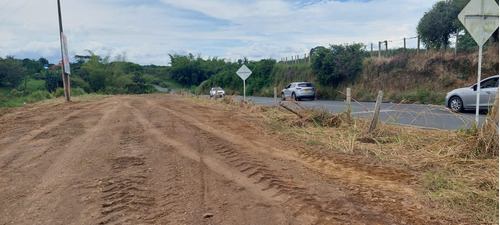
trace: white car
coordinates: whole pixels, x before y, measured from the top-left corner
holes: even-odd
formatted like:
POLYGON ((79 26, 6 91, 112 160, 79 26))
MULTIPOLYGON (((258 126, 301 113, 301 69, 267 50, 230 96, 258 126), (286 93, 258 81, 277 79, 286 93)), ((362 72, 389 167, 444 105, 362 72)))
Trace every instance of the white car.
POLYGON ((212 88, 210 91, 210 97, 214 97, 215 96, 220 97, 224 97, 225 95, 225 91, 220 87, 215 87, 217 88, 212 88))
POLYGON ((309 82, 293 82, 288 85, 282 90, 281 95, 282 100, 286 100, 286 98, 290 98, 294 100, 298 101, 302 99, 307 98, 311 100, 315 100, 315 87, 309 82))
MULTIPOLYGON (((456 112, 461 112, 465 110, 475 110, 476 106, 477 96, 477 83, 472 86, 453 90, 446 95, 445 105, 453 111, 456 112)), ((494 100, 498 91, 499 76, 495 75, 482 80, 480 83, 481 87, 480 92, 480 97, 479 108, 482 110, 487 110, 493 106, 494 100)))

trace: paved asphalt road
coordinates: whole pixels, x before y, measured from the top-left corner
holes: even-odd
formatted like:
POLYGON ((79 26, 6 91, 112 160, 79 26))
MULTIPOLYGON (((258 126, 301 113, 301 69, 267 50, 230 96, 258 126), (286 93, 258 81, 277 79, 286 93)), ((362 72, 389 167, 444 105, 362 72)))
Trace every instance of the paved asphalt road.
MULTIPOLYGON (((443 106, 414 104, 406 104, 382 103, 379 120, 390 123, 411 126, 452 130, 467 128, 471 127, 474 123, 475 119, 475 112, 457 113, 453 113, 443 106)), ((311 109, 328 110, 333 113, 338 113, 346 111, 346 105, 344 101, 335 101, 317 100, 315 101, 300 101, 300 104, 311 109)), ((351 102, 352 115, 361 118, 372 118, 375 107, 375 102, 351 102)), ((257 105, 274 106, 274 98, 259 97, 247 97, 252 102, 257 105)), ((485 116, 483 112, 480 116, 480 123, 484 122, 485 116)), ((242 99, 242 96, 236 96, 238 100, 242 99)), ((283 100, 278 99, 278 103, 283 100)))

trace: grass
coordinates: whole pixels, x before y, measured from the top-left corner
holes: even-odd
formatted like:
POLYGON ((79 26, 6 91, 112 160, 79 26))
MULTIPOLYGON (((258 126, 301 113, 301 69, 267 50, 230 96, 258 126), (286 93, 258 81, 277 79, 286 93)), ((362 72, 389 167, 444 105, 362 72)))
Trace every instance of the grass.
POLYGON ((0 107, 16 107, 24 105, 24 104, 36 102, 41 100, 48 99, 52 98, 51 94, 45 91, 45 80, 28 79, 26 83, 21 83, 16 89, 4 88, 0 88, 0 107))
MULTIPOLYGON (((28 79, 26 83, 21 83, 18 87, 14 89, 8 88, 0 88, 0 108, 11 107, 19 107, 28 104, 42 101, 53 102, 64 102, 64 88, 58 88, 55 92, 51 93, 48 92, 45 87, 45 80, 28 79)), ((107 96, 107 95, 96 94, 94 93, 90 94, 86 94, 82 88, 76 87, 71 89, 71 102, 84 102, 97 100, 107 96)))
MULTIPOLYGON (((27 92, 31 93, 36 91, 39 90, 45 90, 45 83, 47 83, 43 80, 29 79, 26 84, 27 92)), ((23 90, 24 88, 24 84, 21 84, 18 88, 18 89, 23 90)))
MULTIPOLYGON (((416 185, 420 186, 421 201, 428 202, 434 207, 450 209, 454 213, 472 224, 498 224, 499 211, 498 194, 499 178, 498 167, 498 142, 495 153, 478 151, 478 129, 464 129, 453 131, 424 129, 413 127, 402 126, 381 122, 372 133, 367 133, 371 121, 363 119, 352 119, 349 123, 342 115, 336 115, 341 122, 335 126, 326 126, 320 122, 322 118, 331 118, 324 112, 313 112, 316 116, 311 120, 304 120, 287 111, 276 108, 263 109, 259 106, 245 104, 226 98, 214 102, 201 98, 195 98, 199 103, 214 105, 232 110, 239 110, 243 107, 245 112, 260 118, 272 132, 294 137, 294 139, 315 146, 321 146, 340 153, 361 155, 378 163, 405 168, 416 173, 418 177, 416 185)), ((430 112, 417 113, 417 116, 430 112)), ((450 215, 441 215, 448 218, 450 215)))

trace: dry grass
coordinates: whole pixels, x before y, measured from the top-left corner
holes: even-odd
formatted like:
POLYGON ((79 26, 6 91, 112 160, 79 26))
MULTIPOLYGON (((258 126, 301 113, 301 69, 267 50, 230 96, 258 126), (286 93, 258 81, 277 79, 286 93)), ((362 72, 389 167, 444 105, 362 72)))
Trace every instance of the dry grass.
POLYGON ((498 90, 494 101, 494 105, 481 128, 476 134, 476 148, 480 151, 478 152, 480 155, 493 156, 499 156, 499 137, 498 139, 499 133, 499 95, 498 90))
MULTIPOLYGON (((373 100, 379 90, 383 90, 385 94, 384 100, 389 101, 399 101, 406 99, 414 102, 418 102, 423 100, 427 103, 441 104, 447 92, 456 88, 469 86, 477 82, 477 52, 460 52, 455 56, 453 52, 423 51, 419 55, 409 54, 398 54, 388 57, 377 58, 375 57, 365 58, 363 68, 363 72, 359 77, 354 84, 341 84, 337 90, 341 90, 348 87, 352 88, 352 97, 361 100, 373 100), (425 99, 419 98, 415 99, 414 97, 422 97, 424 93, 425 99)), ((497 74, 499 70, 499 48, 497 44, 483 49, 483 53, 482 70, 483 78, 497 74)))
MULTIPOLYGON (((484 135, 472 129, 455 131, 433 130, 402 126, 380 122, 374 132, 368 133, 370 121, 363 119, 351 119, 349 123, 344 115, 329 116, 327 112, 311 112, 315 119, 309 119, 305 120, 285 110, 278 108, 269 108, 241 102, 226 98, 216 101, 217 107, 223 107, 233 110, 243 109, 242 113, 257 117, 275 132, 287 135, 314 146, 322 146, 341 153, 362 155, 379 163, 404 167, 421 175, 418 183, 422 188, 422 199, 430 201, 437 207, 445 207, 468 219, 472 223, 498 223, 498 188, 499 184, 498 179, 498 141, 496 147, 496 154, 485 153, 480 151, 483 146, 477 145, 479 136, 484 135), (336 126, 324 126, 318 118, 336 118, 336 126)), ((203 99, 195 101, 208 102, 213 106, 213 101, 203 99)))

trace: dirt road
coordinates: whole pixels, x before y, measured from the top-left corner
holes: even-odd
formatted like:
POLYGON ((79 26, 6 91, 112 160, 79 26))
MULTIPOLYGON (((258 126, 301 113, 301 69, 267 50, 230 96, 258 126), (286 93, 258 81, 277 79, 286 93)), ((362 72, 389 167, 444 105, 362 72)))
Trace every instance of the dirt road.
POLYGON ((428 208, 418 200, 419 193, 413 187, 415 177, 410 172, 367 164, 362 158, 337 154, 327 150, 292 141, 287 137, 273 135, 258 125, 259 121, 240 113, 215 109, 197 104, 175 95, 143 95, 139 96, 115 96, 91 102, 54 103, 36 104, 14 109, 0 110, 0 224, 430 224, 443 222, 430 215, 428 208))

